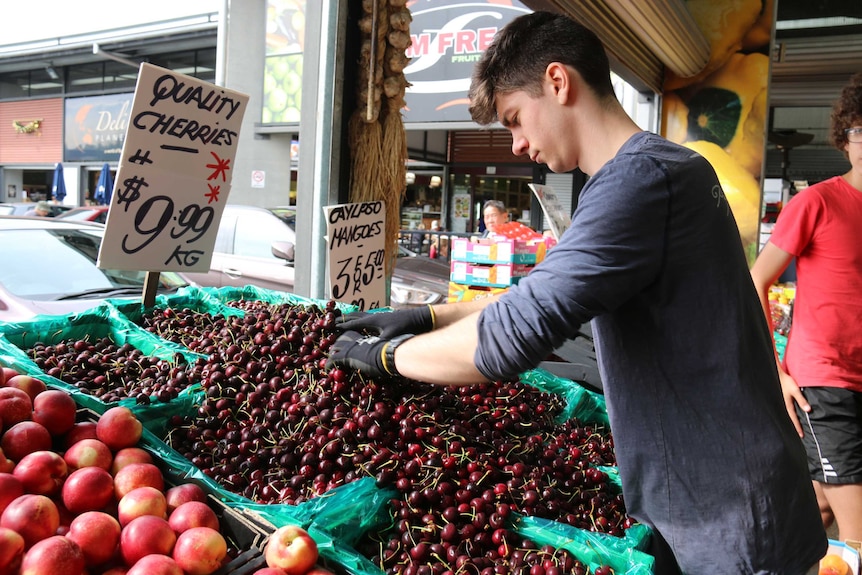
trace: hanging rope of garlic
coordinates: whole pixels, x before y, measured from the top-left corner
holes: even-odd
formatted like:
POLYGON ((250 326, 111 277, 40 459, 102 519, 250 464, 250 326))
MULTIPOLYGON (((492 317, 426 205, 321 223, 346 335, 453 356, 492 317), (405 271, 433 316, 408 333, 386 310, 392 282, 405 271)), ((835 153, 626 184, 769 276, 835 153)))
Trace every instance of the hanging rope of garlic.
POLYGON ((410 45, 409 29, 412 18, 404 0, 362 0, 363 16, 360 21, 361 44, 357 88, 357 106, 348 123, 348 141, 351 159, 350 202, 383 201, 386 207, 386 222, 385 226, 387 258, 386 273, 390 276, 396 254, 397 238, 400 228, 400 208, 406 187, 405 181, 408 152, 401 111, 405 104, 404 96, 408 84, 402 72, 409 62, 405 52, 410 45))

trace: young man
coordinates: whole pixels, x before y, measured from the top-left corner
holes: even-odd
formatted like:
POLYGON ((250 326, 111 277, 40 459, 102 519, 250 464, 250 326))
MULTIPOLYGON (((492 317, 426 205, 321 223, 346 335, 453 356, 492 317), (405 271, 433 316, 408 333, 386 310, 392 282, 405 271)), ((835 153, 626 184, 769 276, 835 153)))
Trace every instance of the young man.
POLYGON ((795 257, 797 286, 792 325, 783 362, 778 367, 786 407, 806 448, 810 472, 826 526, 837 521, 840 539, 862 540, 862 332, 858 329, 862 318, 862 302, 855 291, 862 282, 862 244, 857 236, 862 219, 862 74, 857 74, 843 90, 833 109, 831 124, 831 142, 850 160, 851 170, 798 192, 781 212, 769 240, 759 255, 751 272, 767 318, 771 319, 768 303, 768 290, 795 257))
POLYGON ((373 376, 398 375, 435 384, 454 385, 510 378, 537 364, 591 319, 628 514, 654 528, 651 552, 656 558, 655 574, 774 575, 804 574, 825 554, 827 542, 806 469, 803 449, 784 408, 771 348, 771 336, 747 268, 736 223, 712 168, 703 157, 638 128, 618 103, 610 82, 608 60, 596 35, 566 17, 540 12, 519 17, 501 30, 478 64, 471 85, 471 114, 483 126, 498 119, 513 135, 513 153, 547 165, 556 173, 579 168, 592 177, 581 193, 571 226, 531 274, 499 298, 368 316, 344 322, 345 331, 331 349, 330 364, 354 367, 373 376), (379 331, 378 336, 363 336, 358 329, 379 331))

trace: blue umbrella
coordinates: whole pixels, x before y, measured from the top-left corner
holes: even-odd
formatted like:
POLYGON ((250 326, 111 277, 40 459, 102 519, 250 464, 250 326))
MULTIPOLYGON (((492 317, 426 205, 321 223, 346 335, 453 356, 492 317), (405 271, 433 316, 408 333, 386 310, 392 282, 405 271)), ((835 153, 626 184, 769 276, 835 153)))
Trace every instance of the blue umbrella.
POLYGON ((63 167, 62 163, 57 163, 55 167, 52 189, 52 194, 54 199, 59 202, 62 202, 66 195, 66 189, 63 171, 63 167))
POLYGON ((102 168, 99 177, 95 193, 93 199, 100 205, 107 205, 110 203, 113 189, 113 182, 109 165, 105 163, 102 168))

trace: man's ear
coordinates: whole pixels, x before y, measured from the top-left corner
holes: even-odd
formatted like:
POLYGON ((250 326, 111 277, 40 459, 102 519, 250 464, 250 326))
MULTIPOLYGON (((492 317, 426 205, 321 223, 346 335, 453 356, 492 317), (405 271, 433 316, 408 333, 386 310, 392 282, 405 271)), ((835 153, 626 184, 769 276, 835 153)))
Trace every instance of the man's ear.
POLYGON ((547 66, 545 77, 547 83, 554 96, 561 99, 565 103, 569 98, 574 96, 574 88, 571 70, 563 64, 559 62, 552 62, 547 66))

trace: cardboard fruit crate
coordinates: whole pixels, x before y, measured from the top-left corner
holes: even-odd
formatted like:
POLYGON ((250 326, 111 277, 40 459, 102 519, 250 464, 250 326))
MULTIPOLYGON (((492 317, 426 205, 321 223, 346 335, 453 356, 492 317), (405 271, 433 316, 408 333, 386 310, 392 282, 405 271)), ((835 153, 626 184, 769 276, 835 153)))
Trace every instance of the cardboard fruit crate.
POLYGON ((532 270, 534 266, 519 264, 473 264, 466 262, 452 260, 451 265, 450 281, 470 286, 507 287, 516 284, 532 270))
POLYGON ((547 244, 543 239, 523 240, 497 238, 484 238, 474 241, 467 238, 455 238, 452 245, 451 260, 485 264, 536 264, 544 260, 547 250, 547 244))
POLYGON ((448 303, 454 303, 464 301, 469 301, 481 299, 494 296, 494 295, 508 291, 508 288, 499 288, 479 286, 470 286, 450 281, 448 291, 448 303))
POLYGON ((247 513, 227 506, 211 494, 207 499, 211 507, 215 510, 220 522, 220 530, 228 542, 228 546, 240 550, 239 554, 230 561, 215 571, 213 575, 246 575, 266 566, 264 554, 265 546, 269 536, 276 528, 261 518, 252 519, 247 513))

